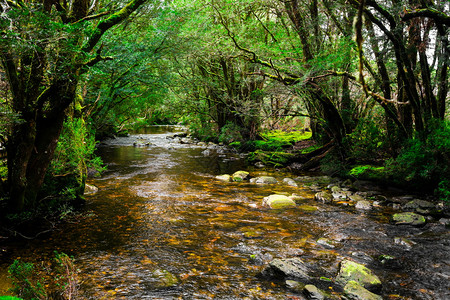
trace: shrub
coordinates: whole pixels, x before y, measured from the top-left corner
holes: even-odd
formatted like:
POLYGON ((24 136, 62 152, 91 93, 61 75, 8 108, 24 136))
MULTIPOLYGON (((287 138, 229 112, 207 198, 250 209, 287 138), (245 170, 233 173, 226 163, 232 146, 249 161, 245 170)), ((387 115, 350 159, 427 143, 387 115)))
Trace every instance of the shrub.
POLYGON ((398 182, 406 181, 412 186, 429 187, 435 190, 437 194, 444 198, 448 196, 450 176, 450 122, 435 121, 430 128, 426 135, 419 135, 407 141, 405 146, 401 151, 397 158, 387 162, 387 170, 394 180, 398 182))
POLYGON ((55 257, 54 262, 51 268, 36 269, 34 264, 23 262, 19 260, 15 260, 13 264, 8 268, 9 276, 12 280, 13 288, 11 288, 11 292, 26 300, 35 300, 61 298, 69 300, 76 299, 78 292, 79 283, 78 276, 78 271, 74 264, 74 259, 63 253, 55 252, 55 257))

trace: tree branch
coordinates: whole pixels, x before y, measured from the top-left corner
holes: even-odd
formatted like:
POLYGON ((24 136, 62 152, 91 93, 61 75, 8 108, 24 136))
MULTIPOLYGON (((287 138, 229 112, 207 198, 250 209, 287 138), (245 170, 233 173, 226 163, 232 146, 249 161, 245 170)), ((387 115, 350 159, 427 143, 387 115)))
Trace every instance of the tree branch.
POLYGON ((146 2, 146 0, 132 0, 120 10, 114 13, 104 20, 100 21, 90 37, 87 41, 82 48, 82 52, 88 52, 92 51, 95 46, 96 46, 100 39, 107 30, 121 22, 133 13, 140 6, 146 2))
POLYGON ((406 12, 402 17, 402 20, 405 21, 418 17, 427 17, 447 26, 450 26, 450 16, 447 15, 443 12, 437 10, 433 8, 424 8, 422 9, 418 9, 406 12))

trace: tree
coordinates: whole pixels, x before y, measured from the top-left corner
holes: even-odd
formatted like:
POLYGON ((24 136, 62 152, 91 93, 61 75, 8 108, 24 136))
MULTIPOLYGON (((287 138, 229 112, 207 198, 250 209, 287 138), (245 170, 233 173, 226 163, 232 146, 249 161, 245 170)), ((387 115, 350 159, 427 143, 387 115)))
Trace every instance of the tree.
POLYGON ((105 59, 102 55, 103 46, 100 41, 105 32, 126 19, 143 4, 146 0, 132 0, 122 5, 122 1, 110 2, 79 0, 69 1, 56 1, 46 0, 42 1, 2 1, 0 25, 1 35, 0 57, 10 89, 11 97, 8 104, 13 112, 21 118, 8 129, 6 145, 8 164, 8 175, 7 184, 9 196, 9 206, 12 210, 19 211, 34 207, 48 167, 53 156, 64 121, 66 109, 74 102, 80 77, 88 68, 105 59))

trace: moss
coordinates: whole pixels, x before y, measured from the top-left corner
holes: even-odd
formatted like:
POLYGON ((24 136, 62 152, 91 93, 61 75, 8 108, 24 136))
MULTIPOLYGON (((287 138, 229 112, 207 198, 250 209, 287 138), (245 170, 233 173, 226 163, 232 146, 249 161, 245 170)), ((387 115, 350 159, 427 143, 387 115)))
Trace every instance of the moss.
POLYGON ((369 165, 359 165, 354 167, 349 171, 349 175, 358 179, 369 180, 379 181, 383 181, 387 178, 386 174, 385 169, 384 167, 380 167, 369 165))

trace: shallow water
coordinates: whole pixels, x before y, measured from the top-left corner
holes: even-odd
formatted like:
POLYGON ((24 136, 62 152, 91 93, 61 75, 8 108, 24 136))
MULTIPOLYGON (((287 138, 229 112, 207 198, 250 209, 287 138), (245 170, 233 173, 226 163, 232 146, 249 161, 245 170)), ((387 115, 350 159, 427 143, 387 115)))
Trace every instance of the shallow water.
MULTIPOLYGON (((89 181, 100 189, 96 194, 87 196, 87 204, 82 215, 50 234, 29 242, 14 245, 13 256, 1 263, 0 282, 7 282, 5 272, 7 266, 14 258, 35 262, 53 259, 53 250, 73 255, 82 279, 80 299, 303 299, 301 295, 288 291, 282 284, 257 277, 264 264, 273 258, 298 256, 322 269, 324 277, 334 278, 339 262, 346 258, 366 263, 382 280, 384 299, 450 299, 450 242, 448 229, 436 222, 432 222, 422 228, 392 225, 388 223, 390 210, 382 208, 365 214, 348 207, 334 206, 315 202, 311 182, 298 181, 299 187, 291 187, 281 183, 284 177, 296 178, 292 174, 246 167, 243 159, 237 154, 211 151, 212 155, 203 156, 204 147, 179 143, 177 139, 168 138, 182 129, 175 127, 156 126, 128 137, 108 141, 99 148, 99 154, 109 167, 102 177, 89 181), (234 172, 241 169, 248 169, 252 176, 269 175, 276 177, 280 183, 276 185, 257 185, 248 183, 228 183, 215 180, 214 175, 234 172), (263 198, 273 193, 296 194, 305 197, 294 210, 274 211, 260 206, 263 198), (171 288, 160 288, 153 275, 156 270, 167 270, 179 279, 179 284, 171 288), (381 255, 396 256, 396 265, 382 265, 377 258, 381 255), (324 246, 317 242, 320 237, 333 240, 333 246, 324 246), (143 140, 151 142, 148 147, 134 147, 132 143, 143 140), (406 245, 394 241, 405 237, 413 243, 406 245)), ((339 292, 334 285, 324 282, 321 287, 339 292)))

